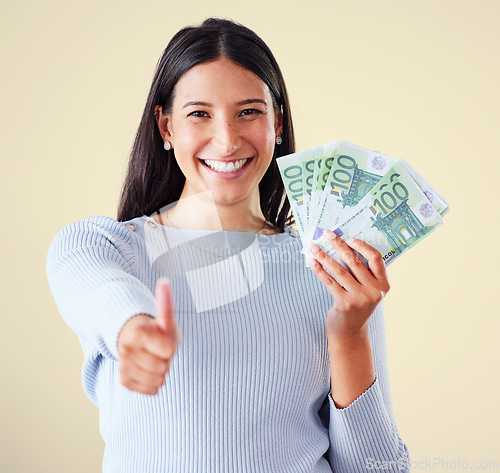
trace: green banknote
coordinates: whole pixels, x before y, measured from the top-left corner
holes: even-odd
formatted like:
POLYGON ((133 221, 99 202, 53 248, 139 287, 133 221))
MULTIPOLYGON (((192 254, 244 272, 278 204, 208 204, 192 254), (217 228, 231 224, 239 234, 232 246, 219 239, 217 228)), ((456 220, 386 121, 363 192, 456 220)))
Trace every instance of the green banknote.
MULTIPOLYGON (((318 203, 324 190, 330 170, 334 161, 334 157, 338 145, 337 141, 332 141, 320 147, 315 148, 316 150, 315 167, 312 181, 313 185, 309 206, 308 219, 305 228, 303 243, 306 241, 310 241, 315 228, 314 223, 316 220, 315 215, 317 212, 318 203)), ((305 262, 306 266, 309 266, 309 256, 306 248, 302 251, 305 255, 305 262)))
POLYGON ((317 160, 313 177, 313 186, 310 206, 312 209, 306 230, 306 235, 314 231, 318 206, 330 173, 331 168, 333 164, 338 145, 337 141, 333 141, 323 145, 321 152, 321 157, 317 160))
MULTIPOLYGON (((373 151, 369 150, 341 140, 338 146, 324 189, 318 204, 314 219, 309 228, 313 229, 317 227, 326 228, 333 228, 350 209, 357 205, 360 200, 367 194, 398 160, 398 159, 373 151)), ((311 229, 305 235, 311 237, 311 229)))
POLYGON ((316 153, 314 164, 314 170, 313 175, 311 181, 312 186, 311 191, 309 206, 309 216, 306 227, 306 233, 311 221, 314 217, 316 207, 315 198, 318 193, 317 188, 321 170, 324 160, 323 156, 325 147, 326 145, 317 148, 320 148, 316 153))
POLYGON ((311 199, 312 195, 314 174, 316 163, 321 160, 321 156, 323 145, 321 145, 316 147, 305 150, 301 153, 303 172, 302 176, 303 180, 303 205, 302 205, 304 229, 307 229, 309 223, 311 210, 311 199))
POLYGON ((443 216, 449 211, 449 207, 448 203, 440 193, 434 188, 412 167, 407 163, 406 164, 407 170, 413 179, 436 209, 437 209, 441 216, 443 216))
POLYGON ((304 241, 304 234, 305 228, 303 220, 303 202, 304 198, 303 181, 303 168, 302 163, 303 157, 303 153, 295 153, 278 158, 277 161, 278 167, 283 181, 286 193, 290 203, 301 239, 304 241))
MULTIPOLYGON (((412 247, 435 229, 445 222, 439 212, 413 179, 404 160, 399 160, 359 202, 356 206, 343 216, 342 221, 330 228, 341 238, 357 238, 364 241, 375 248, 381 253, 386 266, 390 264, 402 254, 412 247)), ((328 242, 323 234, 323 228, 317 227, 312 240, 333 258, 345 265, 328 242)))

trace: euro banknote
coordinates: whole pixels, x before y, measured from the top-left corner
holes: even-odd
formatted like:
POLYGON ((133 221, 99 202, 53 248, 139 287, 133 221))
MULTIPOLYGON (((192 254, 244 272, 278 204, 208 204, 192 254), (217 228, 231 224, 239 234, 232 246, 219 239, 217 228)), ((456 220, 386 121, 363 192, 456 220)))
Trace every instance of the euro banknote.
POLYGON ((284 156, 277 159, 277 163, 289 202, 293 212, 297 229, 302 240, 304 243, 304 235, 305 231, 303 207, 304 200, 303 177, 303 167, 302 163, 304 159, 303 153, 295 153, 284 156))
MULTIPOLYGON (((324 190, 337 148, 337 140, 277 159, 278 164, 283 182, 296 219, 298 229, 303 243, 312 236, 307 237, 306 232, 314 223, 317 204, 324 190), (300 171, 298 167, 302 161, 302 187, 300 187, 299 176, 300 171)), ((308 257, 305 263, 308 267, 308 257)))
POLYGON ((308 227, 310 219, 311 208, 311 200, 314 183, 314 176, 315 168, 321 161, 321 156, 323 145, 321 145, 304 151, 301 156, 302 160, 303 198, 302 213, 304 230, 308 227))
POLYGON ((437 209, 441 216, 443 216, 449 211, 449 207, 448 203, 444 197, 434 188, 412 167, 406 162, 406 168, 411 177, 423 192, 436 209, 437 209))
MULTIPOLYGON (((407 164, 404 160, 399 160, 358 203, 336 224, 328 228, 342 238, 356 238, 364 241, 378 250, 387 266, 437 228, 444 223, 442 216, 433 203, 412 177, 407 164)), ((312 240, 334 259, 345 265, 328 241, 324 234, 324 228, 317 226, 312 240)))
POLYGON ((313 186, 310 205, 311 209, 309 214, 310 216, 306 230, 306 235, 309 228, 314 228, 315 224, 317 221, 316 215, 320 200, 325 188, 330 172, 338 145, 337 141, 333 141, 326 144, 321 147, 321 153, 315 164, 315 171, 313 177, 313 186))
POLYGON ((343 141, 333 141, 328 143, 277 159, 280 171, 302 241, 306 266, 310 257, 308 249, 313 239, 325 246, 326 239, 321 240, 322 232, 325 228, 333 229, 343 236, 347 235, 372 241, 383 254, 387 265, 444 222, 442 218, 450 208, 445 198, 405 161, 343 141), (406 212, 405 217, 410 220, 404 226, 400 215, 396 220, 395 207, 391 209, 386 204, 393 204, 392 200, 405 195, 405 188, 409 193, 409 202, 414 204, 415 197, 422 199, 421 207, 411 215, 406 212), (384 236, 382 228, 374 227, 372 220, 377 211, 380 220, 384 208, 386 220, 393 218, 396 226, 384 236), (418 234, 411 234, 417 224, 415 218, 424 226, 418 234), (379 201, 370 203, 369 199, 375 197, 375 193, 379 193, 379 201), (397 243, 387 238, 398 234, 397 243), (393 181, 388 183, 387 174, 390 170, 393 181), (400 233, 391 234, 395 227, 400 233), (429 224, 431 215, 434 220, 429 224), (396 194, 389 192, 392 188, 396 194))
POLYGON ((342 140, 338 145, 326 183, 318 205, 314 220, 306 231, 306 235, 310 238, 311 230, 317 227, 326 228, 333 227, 349 209, 355 206, 367 193, 387 172, 398 160, 390 156, 366 149, 342 140))

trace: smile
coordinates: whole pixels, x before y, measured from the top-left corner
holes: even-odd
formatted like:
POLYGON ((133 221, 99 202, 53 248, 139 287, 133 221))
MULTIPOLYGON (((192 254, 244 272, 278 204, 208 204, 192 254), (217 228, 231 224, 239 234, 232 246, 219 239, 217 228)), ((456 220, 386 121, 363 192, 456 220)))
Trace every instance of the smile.
POLYGON ((213 170, 218 172, 229 173, 236 172, 242 168, 248 161, 248 158, 232 161, 226 161, 206 160, 202 160, 204 164, 213 170))

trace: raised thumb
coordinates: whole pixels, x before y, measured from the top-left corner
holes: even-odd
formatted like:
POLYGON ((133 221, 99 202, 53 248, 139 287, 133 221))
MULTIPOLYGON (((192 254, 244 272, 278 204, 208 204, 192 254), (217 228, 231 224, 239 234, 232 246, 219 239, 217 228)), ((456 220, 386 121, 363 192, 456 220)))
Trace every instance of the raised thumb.
POLYGON ((173 304, 169 280, 165 278, 160 278, 157 283, 155 290, 155 297, 157 313, 156 322, 160 329, 167 334, 171 334, 176 332, 177 328, 176 322, 174 316, 173 304))

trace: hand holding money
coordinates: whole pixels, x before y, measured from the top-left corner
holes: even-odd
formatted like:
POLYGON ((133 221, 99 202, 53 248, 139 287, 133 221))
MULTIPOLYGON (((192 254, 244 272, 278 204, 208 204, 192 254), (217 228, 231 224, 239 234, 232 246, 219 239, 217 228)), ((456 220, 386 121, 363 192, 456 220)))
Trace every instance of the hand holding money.
POLYGON ((310 248, 313 258, 310 262, 311 268, 336 301, 328 313, 325 325, 328 336, 334 336, 336 340, 356 338, 368 334, 368 320, 378 304, 387 293, 390 287, 385 266, 381 254, 375 249, 361 240, 353 239, 347 243, 338 237, 333 231, 325 230, 324 236, 346 264, 347 268, 326 254, 320 247, 313 243, 310 248), (361 255, 369 262, 367 268, 353 249, 361 255))
POLYGON ((332 232, 326 230, 324 234, 336 252, 346 263, 347 269, 325 253, 314 243, 311 248, 313 256, 310 266, 318 278, 325 286, 333 297, 334 302, 326 317, 325 327, 328 338, 328 348, 330 357, 331 393, 333 401, 337 408, 345 408, 370 387, 375 380, 376 375, 369 331, 369 321, 377 305, 390 289, 385 266, 380 253, 372 247, 359 240, 353 240, 348 243, 339 238, 332 232), (368 263, 366 267, 356 253, 363 255, 368 263))
POLYGON ((449 211, 448 203, 432 186, 405 161, 342 141, 333 142, 304 151, 281 157, 277 161, 304 247, 303 251, 307 264, 310 257, 309 245, 313 241, 333 258, 346 267, 345 263, 324 235, 324 229, 332 230, 341 238, 356 238, 364 241, 381 253, 385 267, 445 222, 442 217, 449 211))

